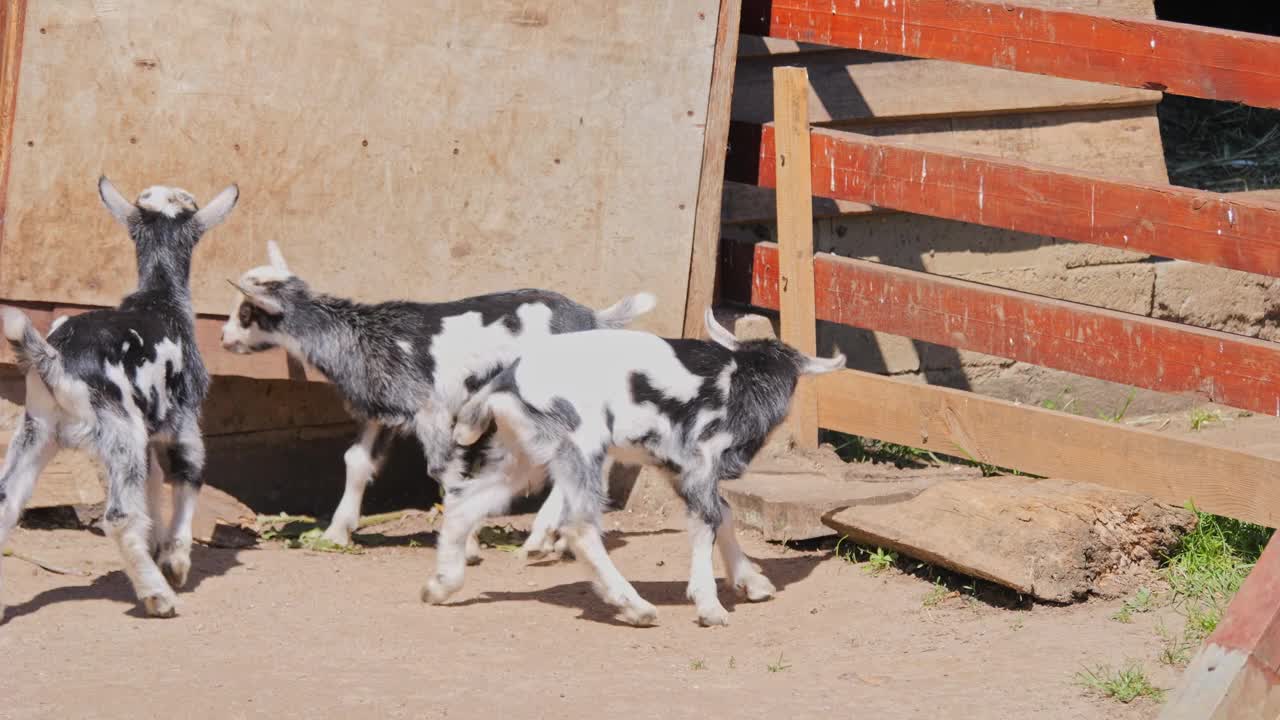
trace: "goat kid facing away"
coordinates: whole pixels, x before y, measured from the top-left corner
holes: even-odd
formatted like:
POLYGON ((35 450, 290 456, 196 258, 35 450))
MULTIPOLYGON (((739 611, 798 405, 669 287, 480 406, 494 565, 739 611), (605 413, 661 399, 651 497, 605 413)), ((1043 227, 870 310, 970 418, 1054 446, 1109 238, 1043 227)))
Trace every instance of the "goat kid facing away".
MULTIPOLYGON (((598 592, 631 623, 645 626, 656 621, 656 611, 615 568, 601 542, 600 523, 604 500, 601 477, 607 457, 664 468, 689 510, 692 561, 688 591, 703 625, 727 625, 728 615, 717 597, 711 548, 718 543, 730 585, 755 602, 772 596, 775 588, 742 551, 736 539, 730 508, 717 491, 720 481, 739 477, 787 413, 800 376, 831 372, 845 366, 843 354, 827 359, 812 358, 776 340, 739 341, 707 311, 704 321, 714 342, 690 339, 670 340, 635 331, 600 330, 549 337, 523 350, 519 359, 474 394, 458 413, 453 439, 464 446, 476 442, 495 421, 499 437, 531 466, 545 466, 562 500, 566 522, 563 532, 575 554, 594 568, 598 592)), ((423 600, 440 604, 461 587, 464 570, 456 544, 487 515, 501 510, 519 488, 503 477, 468 483, 447 504, 439 538, 437 571, 423 588, 423 600)))
POLYGON ((119 546, 127 576, 150 616, 169 617, 176 613, 175 589, 185 584, 190 568, 191 524, 201 483, 205 452, 198 420, 210 381, 196 344, 189 281, 192 253, 202 235, 225 219, 239 199, 236 185, 229 186, 202 209, 184 189, 152 186, 130 204, 105 177, 99 179, 99 197, 113 216, 125 226, 135 247, 139 286, 116 307, 57 319, 47 338, 37 332, 25 314, 14 308, 3 308, 3 331, 26 375, 26 406, 0 471, 0 547, 4 543, 30 497, 40 473, 62 447, 80 448, 94 456, 104 470, 108 490, 103 527, 119 546), (161 527, 159 501, 164 475, 157 455, 167 454, 173 488, 172 520, 168 528, 161 527))

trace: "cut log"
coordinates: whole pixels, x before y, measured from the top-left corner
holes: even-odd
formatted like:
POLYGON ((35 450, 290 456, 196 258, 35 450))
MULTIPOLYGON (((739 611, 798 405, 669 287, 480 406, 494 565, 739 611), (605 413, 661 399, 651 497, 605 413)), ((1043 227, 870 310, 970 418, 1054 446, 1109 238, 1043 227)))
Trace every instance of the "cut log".
POLYGON ((905 502, 885 505, 855 504, 824 517, 824 523, 858 543, 882 547, 956 572, 997 583, 1039 600, 1062 603, 1080 600, 1092 594, 1111 596, 1133 584, 1128 580, 1154 568, 1158 558, 1196 524, 1192 512, 1157 502, 1145 496, 1072 481, 999 477, 956 483, 938 483, 905 502))
POLYGON ((771 455, 762 454, 743 477, 721 484, 721 492, 734 510, 734 518, 738 526, 760 532, 766 540, 778 542, 810 540, 833 535, 833 530, 823 523, 823 517, 832 511, 851 505, 901 503, 938 483, 949 480, 970 480, 980 477, 979 469, 962 466, 932 466, 900 468, 885 464, 844 463, 828 445, 813 451, 791 450, 775 447, 771 455))

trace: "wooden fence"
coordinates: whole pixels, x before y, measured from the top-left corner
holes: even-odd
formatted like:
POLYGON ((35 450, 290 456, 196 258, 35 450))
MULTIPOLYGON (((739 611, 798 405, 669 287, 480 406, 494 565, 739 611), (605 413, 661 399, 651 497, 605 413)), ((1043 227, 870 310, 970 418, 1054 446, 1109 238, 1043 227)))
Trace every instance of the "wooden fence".
MULTIPOLYGON (((1230 406, 1280 416, 1280 346, 1270 342, 812 251, 812 198, 816 196, 1078 241, 1280 277, 1280 205, 1165 185, 1152 185, 809 127, 807 74, 800 68, 776 68, 773 125, 732 127, 725 179, 777 188, 778 244, 726 245, 720 256, 721 297, 780 311, 783 338, 811 353, 817 319, 879 331, 1160 391, 1194 391, 1230 406)), ((742 33, 958 62, 1280 107, 1280 39, 1161 22, 1125 20, 968 0, 743 0, 742 33)), ((790 427, 801 444, 814 444, 819 426, 1045 475, 1099 483, 1274 527, 1280 524, 1280 461, 1208 443, 847 369, 814 382, 801 393, 790 427)), ((1275 717, 1280 707, 1280 542, 1275 540, 1190 668, 1163 717, 1275 717)))

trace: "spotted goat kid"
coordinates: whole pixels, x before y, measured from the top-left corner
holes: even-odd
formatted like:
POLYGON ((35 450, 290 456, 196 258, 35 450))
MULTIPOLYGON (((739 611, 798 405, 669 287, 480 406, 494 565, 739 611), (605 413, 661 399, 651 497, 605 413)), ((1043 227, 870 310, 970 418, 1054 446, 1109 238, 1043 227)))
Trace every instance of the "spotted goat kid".
MULTIPOLYGON (((488 435, 468 449, 454 445, 451 434, 454 415, 474 390, 512 361, 526 344, 554 334, 625 326, 655 306, 653 295, 639 292, 602 311, 590 309, 554 292, 526 289, 437 303, 398 301, 368 304, 317 292, 290 270, 277 244, 268 242, 269 264, 249 270, 234 285, 240 293, 221 335, 224 348, 237 353, 252 353, 279 346, 331 380, 362 427, 355 443, 345 452, 346 476, 345 491, 324 536, 333 543, 348 544, 358 524, 364 491, 385 460, 390 443, 398 435, 415 435, 423 447, 429 472, 450 495, 477 478, 504 476, 520 469, 511 467, 511 456, 488 435)), ((474 527, 465 539, 467 561, 479 559, 474 527)), ((541 476, 531 485, 544 485, 541 476)))
MULTIPOLYGON (((598 591, 634 625, 653 624, 657 612, 615 568, 601 543, 600 524, 604 500, 601 477, 607 458, 662 467, 688 506, 692 557, 688 592, 704 625, 726 625, 729 616, 717 597, 712 548, 718 543, 730 585, 754 601, 770 598, 775 588, 742 551, 736 539, 731 512, 718 490, 719 482, 739 477, 787 413, 800 376, 831 372, 845 366, 843 354, 829 359, 810 357, 775 339, 739 341, 706 311, 705 322, 712 341, 661 338, 635 331, 602 330, 549 337, 524 349, 519 359, 480 389, 459 412, 453 439, 467 446, 485 435, 495 420, 500 440, 522 456, 523 464, 549 468, 551 481, 563 499, 564 535, 575 554, 595 570, 598 591)), ((504 507, 521 487, 519 477, 494 477, 486 484, 472 482, 447 504, 438 549, 437 573, 423 587, 424 600, 440 604, 461 587, 464 571, 454 544, 466 528, 504 507)))
POLYGON ((103 526, 119 547, 128 577, 150 616, 169 617, 176 613, 175 589, 185 584, 190 568, 191 524, 201 483, 205 452, 198 420, 210 380, 196 345, 189 281, 192 253, 201 236, 224 220, 238 201, 238 189, 233 184, 200 209, 190 192, 154 185, 131 203, 103 176, 98 183, 99 196, 114 218, 126 227, 137 254, 138 287, 116 307, 56 319, 48 338, 40 336, 24 313, 11 307, 3 308, 3 331, 26 375, 26 406, 0 472, 0 547, 15 525, 41 472, 61 448, 79 448, 93 455, 104 469, 108 491, 103 526), (161 527, 159 502, 164 475, 157 453, 166 453, 173 489, 172 519, 168 528, 161 527))

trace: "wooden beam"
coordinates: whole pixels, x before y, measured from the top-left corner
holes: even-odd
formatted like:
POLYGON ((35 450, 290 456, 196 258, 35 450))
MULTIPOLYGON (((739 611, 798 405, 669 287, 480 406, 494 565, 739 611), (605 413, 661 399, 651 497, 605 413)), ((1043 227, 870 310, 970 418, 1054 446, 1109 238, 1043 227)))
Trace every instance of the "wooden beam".
MULTIPOLYGON (((822 320, 974 351, 1157 391, 1201 393, 1212 401, 1260 413, 1280 416, 1280 344, 1231 334, 854 259, 823 253, 815 256, 816 318, 822 320)), ((746 284, 725 282, 725 298, 769 309, 778 309, 779 255, 775 244, 755 244, 749 297, 731 296, 730 289, 740 294, 746 284)), ((723 254, 731 258, 742 253, 729 251, 723 254)))
POLYGON ((13 136, 14 121, 16 110, 27 4, 26 0, 0 0, 0 248, 4 234, 4 224, 13 136))
POLYGON ((1274 527, 1280 523, 1280 459, 1266 458, 1196 440, 1166 436, 1151 431, 1004 401, 976 394, 850 370, 818 377, 819 423, 822 427, 1047 476, 1090 482, 1148 495, 1164 502, 1179 504, 1193 501, 1200 510, 1274 527))
MULTIPOLYGON (((959 152, 930 149, 895 140, 826 130, 812 131, 812 182, 816 195, 931 216, 1136 251, 1280 277, 1280 203, 1172 186, 1119 180, 1054 167, 959 152)), ((760 186, 775 186, 774 127, 762 127, 756 173, 760 186)), ((736 180, 743 181, 744 162, 731 158, 736 180)), ((739 147, 749 147, 749 130, 738 128, 739 147)))
POLYGON ((683 337, 702 337, 705 333, 702 313, 714 303, 716 289, 717 251, 719 245, 721 208, 731 110, 731 99, 734 86, 739 35, 738 28, 741 15, 741 0, 720 0, 715 49, 706 116, 706 122, 690 261, 683 330, 683 337))
POLYGON ((1280 38, 1145 19, 1111 18, 1073 12, 971 0, 895 0, 891 4, 858 0, 746 0, 742 32, 826 45, 965 63, 1046 75, 1164 91, 1203 98, 1237 101, 1259 107, 1280 107, 1280 38))
MULTIPOLYGON (((231 353, 221 347, 221 329, 227 318, 215 316, 199 316, 196 320, 196 340, 203 360, 210 374, 265 379, 287 379, 314 382, 325 382, 324 378, 318 372, 295 361, 280 349, 245 355, 231 353)), ((0 304, 18 307, 24 311, 41 332, 47 332, 54 318, 64 315, 71 316, 99 308, 0 300, 0 304)), ((12 365, 15 361, 7 344, 0 344, 0 364, 12 365)))
MULTIPOLYGON (((777 119, 777 149, 775 161, 779 269, 777 279, 781 325, 781 339, 802 352, 812 355, 816 353, 816 327, 814 297, 812 189, 810 183, 810 154, 808 107, 809 85, 807 71, 799 67, 780 67, 773 70, 774 114, 777 119)), ((793 442, 801 448, 816 448, 818 443, 817 402, 811 381, 803 378, 796 391, 787 423, 793 442)))
POLYGON ((1275 535, 1229 605, 1223 618, 1182 674, 1178 685, 1159 715, 1161 720, 1234 720, 1242 718, 1273 719, 1280 716, 1280 537, 1275 535))

